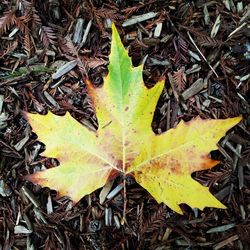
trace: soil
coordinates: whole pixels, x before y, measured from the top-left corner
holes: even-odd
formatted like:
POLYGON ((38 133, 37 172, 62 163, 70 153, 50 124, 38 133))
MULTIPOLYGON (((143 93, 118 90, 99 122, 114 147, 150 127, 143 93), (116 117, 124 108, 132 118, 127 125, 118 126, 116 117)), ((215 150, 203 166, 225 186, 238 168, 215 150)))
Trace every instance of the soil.
MULTIPOLYGON (((250 243, 250 99, 249 85, 250 81, 250 6, 247 0, 239 1, 227 0, 223 1, 153 0, 146 1, 96 0, 44 0, 1 0, 0 6, 0 249, 152 249, 156 250, 173 249, 250 249, 250 243), (211 152, 211 158, 222 161, 217 166, 209 170, 192 173, 192 177, 203 185, 209 187, 213 195, 228 207, 224 209, 206 208, 202 211, 182 204, 183 215, 179 215, 163 204, 158 204, 149 193, 141 187, 131 178, 127 178, 127 190, 125 198, 122 189, 113 197, 100 203, 100 189, 83 198, 75 205, 68 197, 58 197, 56 191, 36 185, 24 180, 22 176, 60 164, 57 160, 39 156, 46 146, 39 141, 24 117, 22 111, 45 114, 49 111, 61 116, 68 111, 82 124, 96 130, 98 123, 86 89, 86 80, 89 79, 95 87, 101 86, 107 70, 112 21, 116 24, 124 44, 127 48, 135 66, 144 63, 143 77, 146 86, 150 88, 161 78, 166 78, 165 87, 157 105, 152 126, 155 133, 162 133, 176 126, 180 120, 188 121, 198 116, 204 119, 222 119, 242 115, 243 119, 241 123, 230 130, 218 144, 218 150, 211 152), (123 202, 126 197, 127 203, 125 224, 122 220, 123 202), (66 69, 61 66, 66 63, 70 63, 66 69)), ((116 178, 111 187, 111 191, 117 188, 123 182, 122 178, 116 178)))

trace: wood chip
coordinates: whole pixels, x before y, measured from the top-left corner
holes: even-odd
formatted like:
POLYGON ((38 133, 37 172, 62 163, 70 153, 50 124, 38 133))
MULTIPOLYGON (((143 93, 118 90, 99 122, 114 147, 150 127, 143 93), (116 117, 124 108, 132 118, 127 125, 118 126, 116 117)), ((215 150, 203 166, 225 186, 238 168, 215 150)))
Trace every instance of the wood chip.
POLYGON ((171 62, 168 60, 167 59, 163 60, 159 60, 155 58, 151 57, 149 57, 148 60, 149 60, 149 64, 153 66, 155 65, 166 66, 171 66, 171 62))
POLYGON ((201 60, 198 54, 195 53, 190 50, 188 50, 188 54, 197 61, 201 61, 201 60))
POLYGON ((27 248, 25 249, 30 250, 35 250, 36 249, 35 246, 32 241, 31 237, 28 236, 27 239, 27 248))
POLYGON ((30 130, 28 125, 27 128, 25 130, 25 137, 19 141, 19 142, 14 145, 14 148, 18 151, 20 151, 29 140, 30 136, 30 130))
POLYGON ((112 226, 112 212, 111 208, 105 208, 105 225, 108 226, 112 226))
POLYGON ((240 191, 244 186, 244 177, 243 166, 239 166, 238 169, 238 173, 239 187, 240 191))
POLYGON ((47 214, 49 214, 53 213, 53 208, 51 196, 49 193, 47 202, 46 206, 47 210, 47 214))
POLYGON ((86 43, 88 35, 90 31, 92 25, 92 21, 91 19, 88 23, 83 36, 81 43, 80 48, 86 43))
POLYGON ((117 195, 123 188, 124 184, 123 186, 123 183, 122 183, 118 185, 108 194, 107 199, 111 199, 117 195))
POLYGON ((185 73, 186 75, 191 74, 197 72, 199 72, 201 68, 202 67, 198 64, 193 64, 191 68, 186 70, 185 73))
POLYGON ((8 118, 7 114, 3 113, 1 113, 0 116, 0 129, 2 129, 6 127, 7 127, 7 122, 8 118))
POLYGON ((57 110, 61 108, 60 107, 59 105, 51 95, 46 91, 44 91, 44 95, 46 98, 57 110))
POLYGON ((229 195, 231 187, 229 186, 227 186, 222 189, 217 193, 215 195, 216 198, 221 201, 226 197, 229 195))
POLYGON ((217 17, 215 22, 211 31, 210 37, 213 38, 216 36, 219 30, 221 22, 221 17, 220 13, 217 17))
POLYGON ((2 113, 3 103, 4 99, 4 95, 0 95, 0 115, 2 113))
POLYGON ((213 246, 213 250, 218 250, 231 243, 234 241, 239 239, 239 236, 238 235, 234 235, 230 237, 225 240, 222 241, 218 243, 213 246))
POLYGON ((162 241, 167 241, 169 237, 173 230, 171 228, 167 227, 164 234, 162 238, 162 241))
POLYGON ((203 79, 200 78, 198 79, 187 89, 182 93, 182 96, 185 101, 191 97, 195 95, 201 91, 204 87, 204 83, 203 79))
POLYGON ((241 15, 243 11, 243 3, 242 2, 238 2, 237 5, 237 13, 241 15))
POLYGON ((32 231, 23 226, 19 225, 18 225, 14 227, 14 234, 28 234, 32 233, 32 231))
POLYGON ((72 39, 75 44, 79 44, 81 42, 82 38, 83 31, 84 19, 82 18, 78 18, 76 22, 75 29, 73 37, 73 39, 72 39))
POLYGON ((242 145, 241 144, 237 144, 236 149, 235 149, 237 153, 237 154, 234 155, 233 164, 233 170, 235 170, 237 166, 238 162, 239 159, 241 155, 242 145))
POLYGON ((120 229, 121 225, 120 221, 117 215, 114 215, 114 219, 115 225, 117 229, 120 229))
POLYGON ((223 2, 224 4, 228 11, 229 10, 230 11, 231 10, 230 5, 230 0, 223 0, 223 2))
POLYGON ((103 204, 105 200, 113 185, 114 181, 114 180, 107 182, 102 189, 99 195, 100 204, 103 204))
POLYGON ((122 26, 125 27, 129 26, 145 21, 153 18, 157 16, 159 14, 154 12, 150 12, 148 13, 136 16, 131 17, 133 18, 128 19, 124 22, 123 22, 122 26))
POLYGON ((72 61, 71 61, 65 64, 58 69, 57 70, 53 75, 52 73, 52 79, 56 80, 57 79, 64 75, 65 74, 66 74, 76 66, 78 62, 76 61, 78 60, 74 60, 72 61))
POLYGON ((211 228, 205 232, 208 234, 213 233, 224 232, 234 227, 235 227, 235 223, 231 223, 231 224, 224 225, 212 228, 211 228))
POLYGON ((8 184, 5 183, 4 180, 0 180, 0 195, 3 197, 7 197, 11 196, 12 192, 12 191, 8 184))
POLYGON ((105 28, 106 28, 110 29, 112 26, 112 20, 110 18, 106 18, 108 19, 105 19, 104 24, 105 28))
POLYGON ((156 38, 160 37, 162 29, 162 23, 157 23, 154 33, 154 38, 156 38))
POLYGON ((242 219, 245 220, 246 218, 246 212, 243 205, 241 203, 240 207, 240 211, 242 219))
POLYGON ((250 5, 248 5, 247 10, 246 12, 240 20, 239 24, 240 24, 250 19, 250 5))
POLYGON ((171 38, 172 40, 173 34, 169 34, 171 35, 167 35, 163 37, 160 41, 162 43, 167 43, 171 38))
POLYGON ((209 25, 210 21, 210 18, 209 13, 207 8, 207 4, 205 4, 203 8, 204 20, 206 25, 209 25))
POLYGON ((203 107, 208 108, 211 102, 211 100, 207 99, 202 103, 202 105, 203 107))

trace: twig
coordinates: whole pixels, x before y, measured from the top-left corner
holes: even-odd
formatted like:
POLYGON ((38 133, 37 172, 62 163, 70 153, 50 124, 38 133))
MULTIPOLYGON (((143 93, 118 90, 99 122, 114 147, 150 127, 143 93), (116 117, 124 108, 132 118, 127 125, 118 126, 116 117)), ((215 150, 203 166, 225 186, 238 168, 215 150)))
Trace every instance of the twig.
POLYGON ((194 46, 195 46, 196 49, 208 65, 216 76, 218 78, 219 77, 215 70, 213 68, 209 63, 198 47, 195 43, 188 30, 187 33, 189 37, 189 38, 194 46))

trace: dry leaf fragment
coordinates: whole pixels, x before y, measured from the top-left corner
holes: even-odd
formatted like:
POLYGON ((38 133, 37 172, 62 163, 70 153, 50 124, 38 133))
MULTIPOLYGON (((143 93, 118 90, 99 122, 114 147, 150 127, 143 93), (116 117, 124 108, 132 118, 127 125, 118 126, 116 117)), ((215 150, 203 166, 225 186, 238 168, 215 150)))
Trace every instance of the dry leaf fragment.
POLYGON ((185 68, 183 67, 173 73, 173 75, 174 83, 178 91, 181 92, 185 89, 186 82, 187 80, 185 72, 185 68))
POLYGON ((60 161, 60 166, 36 173, 25 177, 26 179, 43 186, 47 186, 58 191, 60 195, 67 195, 75 202, 79 201, 82 197, 105 185, 108 179, 112 179, 121 174, 125 175, 129 174, 134 176, 137 182, 147 190, 159 202, 163 202, 176 212, 182 213, 179 204, 185 203, 193 207, 202 209, 207 206, 225 208, 209 191, 207 187, 203 186, 191 178, 191 172, 210 168, 219 163, 209 158, 209 152, 217 148, 216 144, 226 131, 238 123, 242 118, 238 117, 224 120, 204 120, 197 118, 187 123, 182 122, 174 129, 160 135, 155 135, 150 127, 156 105, 164 85, 164 81, 160 81, 152 89, 147 89, 143 83, 142 76, 142 66, 132 68, 132 62, 122 44, 115 26, 113 25, 112 41, 108 76, 104 78, 104 84, 102 88, 95 88, 88 82, 88 90, 95 106, 98 119, 99 127, 96 132, 90 130, 79 123, 68 114, 64 116, 57 116, 49 113, 45 116, 33 114, 26 114, 33 130, 37 133, 38 137, 46 146, 46 150, 42 155, 56 158, 60 161))

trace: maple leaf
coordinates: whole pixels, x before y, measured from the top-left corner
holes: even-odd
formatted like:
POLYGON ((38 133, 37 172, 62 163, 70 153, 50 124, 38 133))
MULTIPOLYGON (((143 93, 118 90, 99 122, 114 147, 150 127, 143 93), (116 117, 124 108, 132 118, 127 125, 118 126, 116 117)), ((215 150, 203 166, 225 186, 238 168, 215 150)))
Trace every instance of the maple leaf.
POLYGON ((155 135, 152 130, 151 123, 156 105, 164 86, 164 80, 160 81, 151 89, 145 87, 142 77, 142 70, 143 66, 133 67, 131 60, 123 46, 114 24, 112 30, 112 39, 109 69, 109 73, 104 79, 104 85, 100 88, 95 88, 88 83, 88 90, 96 110, 99 126, 96 132, 91 131, 79 123, 68 113, 64 116, 56 116, 49 112, 47 115, 27 114, 27 118, 41 141, 47 146, 42 155, 59 159, 60 166, 41 171, 25 177, 26 179, 38 184, 57 190, 61 196, 68 196, 75 202, 79 201, 82 197, 105 185, 108 180, 119 175, 133 175, 138 183, 147 190, 159 202, 163 202, 176 212, 182 213, 179 204, 184 203, 202 210, 206 206, 211 207, 226 208, 209 191, 207 187, 203 186, 191 178, 191 173, 199 170, 208 169, 216 165, 217 161, 210 159, 209 152, 216 149, 216 143, 226 132, 240 121, 240 117, 223 120, 203 120, 198 118, 186 123, 180 122, 178 126, 160 135, 155 135))

